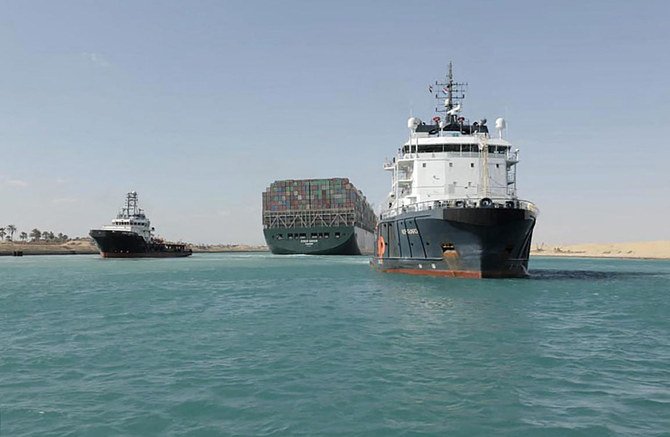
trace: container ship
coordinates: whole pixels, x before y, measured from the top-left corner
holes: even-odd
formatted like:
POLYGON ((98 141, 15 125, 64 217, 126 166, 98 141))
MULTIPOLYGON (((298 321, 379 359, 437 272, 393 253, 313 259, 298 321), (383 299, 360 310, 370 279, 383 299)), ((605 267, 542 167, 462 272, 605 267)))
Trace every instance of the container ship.
POLYGON ((375 245, 374 231, 376 224, 376 216, 363 194, 346 178, 283 180, 273 182, 262 195, 264 236, 268 247, 275 254, 349 255, 373 254, 375 245))
POLYGON ((138 207, 138 195, 134 191, 127 194, 126 203, 111 224, 98 229, 93 229, 89 233, 100 251, 102 258, 135 258, 148 257, 152 258, 175 257, 184 257, 192 255, 192 250, 182 243, 174 243, 166 242, 159 238, 153 236, 154 229, 151 225, 143 210, 138 207))
POLYGON ((370 263, 373 267, 384 272, 478 278, 527 276, 532 233, 539 213, 534 203, 518 198, 516 179, 520 151, 504 138, 505 120, 499 117, 495 124, 497 135, 493 139, 489 134, 485 118, 471 123, 461 115, 465 84, 454 82, 450 63, 446 79, 429 86, 429 90, 439 102, 436 114, 428 124, 415 117, 408 119, 409 137, 392 160, 384 163, 384 169, 392 173, 392 188, 385 203, 376 232, 376 252, 370 263))

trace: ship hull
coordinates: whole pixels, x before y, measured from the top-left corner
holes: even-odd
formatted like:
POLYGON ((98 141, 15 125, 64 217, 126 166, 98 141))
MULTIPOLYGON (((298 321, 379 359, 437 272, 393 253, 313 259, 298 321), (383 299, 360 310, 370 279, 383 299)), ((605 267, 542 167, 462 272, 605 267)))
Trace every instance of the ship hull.
POLYGON ((536 219, 536 214, 526 209, 508 208, 438 208, 433 210, 404 213, 381 221, 378 226, 376 254, 370 262, 373 267, 381 272, 468 278, 511 278, 526 277, 528 273, 528 261, 531 245, 532 234, 536 219))
POLYGON ((374 253, 374 234, 356 226, 341 226, 335 227, 315 226, 313 227, 278 228, 264 229, 264 236, 268 247, 273 254, 285 255, 290 254, 328 255, 369 255, 374 253))
POLYGON ((181 244, 149 243, 139 235, 133 232, 110 230, 92 230, 89 234, 93 239, 103 258, 163 258, 186 257, 192 255, 192 251, 181 244))

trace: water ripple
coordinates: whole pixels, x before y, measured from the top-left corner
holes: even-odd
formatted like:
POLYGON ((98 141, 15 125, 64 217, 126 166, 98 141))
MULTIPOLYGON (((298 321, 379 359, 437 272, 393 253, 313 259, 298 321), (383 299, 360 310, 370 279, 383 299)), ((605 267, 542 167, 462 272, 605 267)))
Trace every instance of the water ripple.
POLYGON ((670 263, 602 260, 534 260, 531 280, 473 281, 383 275, 370 270, 364 257, 276 257, 264 254, 212 254, 181 260, 101 260, 96 257, 41 257, 0 260, 0 436, 213 435, 593 435, 661 436, 670 428, 670 296, 667 291, 670 263))

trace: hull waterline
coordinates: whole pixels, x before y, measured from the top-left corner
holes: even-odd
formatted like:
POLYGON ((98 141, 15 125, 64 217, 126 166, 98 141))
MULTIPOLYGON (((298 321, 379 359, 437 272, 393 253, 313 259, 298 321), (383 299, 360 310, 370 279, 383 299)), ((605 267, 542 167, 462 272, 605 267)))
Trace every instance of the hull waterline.
POLYGON ((355 226, 347 226, 333 227, 322 226, 318 227, 276 228, 264 230, 264 236, 268 247, 273 254, 287 255, 294 254, 323 255, 372 255, 374 247, 374 234, 370 232, 355 226))

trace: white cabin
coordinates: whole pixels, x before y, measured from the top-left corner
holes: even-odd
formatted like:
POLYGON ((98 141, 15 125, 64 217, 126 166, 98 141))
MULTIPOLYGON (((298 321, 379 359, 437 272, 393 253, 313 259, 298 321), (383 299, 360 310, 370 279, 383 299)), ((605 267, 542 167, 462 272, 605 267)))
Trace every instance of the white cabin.
POLYGON ((143 210, 138 207, 138 198, 137 193, 133 191, 127 194, 126 203, 122 208, 116 218, 112 220, 112 224, 101 227, 103 230, 132 232, 138 234, 148 242, 152 240, 152 233, 153 229, 143 210))
POLYGON ((516 199, 516 165, 518 161, 518 150, 512 150, 512 145, 502 138, 492 139, 485 133, 462 134, 458 132, 447 132, 439 136, 430 136, 421 132, 412 131, 409 139, 399 150, 395 158, 384 165, 385 170, 392 172, 392 189, 387 198, 385 209, 396 209, 419 203, 441 201, 454 201, 459 200, 465 203, 475 203, 485 198, 501 201, 516 199))

